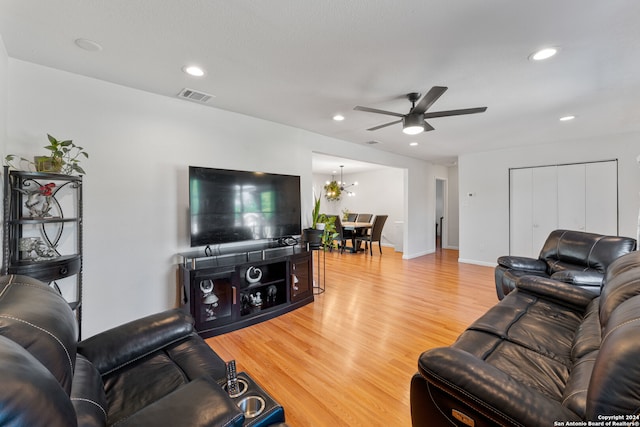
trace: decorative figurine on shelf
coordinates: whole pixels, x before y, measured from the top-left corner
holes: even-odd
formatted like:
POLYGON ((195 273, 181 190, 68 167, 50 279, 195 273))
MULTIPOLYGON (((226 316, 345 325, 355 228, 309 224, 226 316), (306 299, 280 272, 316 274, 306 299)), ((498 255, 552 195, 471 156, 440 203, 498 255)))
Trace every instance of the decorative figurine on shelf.
POLYGON ((25 237, 19 239, 19 249, 22 254, 22 259, 34 261, 38 261, 49 260, 58 256, 55 250, 48 246, 42 239, 35 237, 25 237))
POLYGON ((25 206, 27 209, 31 218, 43 218, 52 216, 50 212, 52 207, 51 202, 51 198, 53 195, 53 188, 55 188, 56 184, 52 182, 41 186, 34 190, 27 190, 20 188, 15 188, 15 190, 25 195, 26 197, 25 206))
POLYGON ((210 279, 206 280, 202 280, 200 283, 200 288, 203 294, 202 299, 202 303, 205 307, 205 320, 208 321, 215 320, 217 317, 215 310, 218 306, 219 298, 214 292, 214 285, 213 280, 210 279))
POLYGON ((252 306, 257 307, 263 306, 262 305, 263 302, 261 296, 261 292, 256 292, 256 295, 250 294, 251 302, 252 306))
POLYGON ((275 285, 271 285, 267 287, 267 294, 266 301, 269 302, 275 303, 276 300, 277 288, 275 285))

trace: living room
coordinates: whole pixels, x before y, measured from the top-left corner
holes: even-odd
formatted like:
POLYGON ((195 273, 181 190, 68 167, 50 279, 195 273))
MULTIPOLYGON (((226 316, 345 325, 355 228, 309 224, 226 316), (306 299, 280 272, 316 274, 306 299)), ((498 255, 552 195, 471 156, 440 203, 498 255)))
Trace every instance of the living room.
MULTIPOLYGON (((300 175, 303 222, 313 206, 311 161, 314 152, 375 163, 405 170, 404 259, 412 259, 435 252, 434 225, 435 177, 448 177, 451 170, 457 171, 460 212, 459 217, 459 260, 464 263, 494 266, 497 257, 509 253, 509 168, 618 159, 619 235, 635 237, 640 206, 639 123, 634 102, 616 103, 615 97, 625 92, 637 95, 638 63, 631 60, 638 42, 627 38, 615 57, 604 60, 607 70, 618 67, 627 74, 626 86, 595 87, 592 93, 576 93, 568 86, 556 110, 549 112, 548 128, 527 127, 526 99, 515 99, 512 104, 490 105, 484 120, 482 115, 444 119, 431 135, 446 130, 445 119, 459 123, 469 119, 490 121, 494 128, 486 138, 497 140, 494 146, 465 151, 456 156, 457 166, 396 153, 245 114, 185 101, 174 96, 181 87, 168 89, 165 95, 58 69, 55 60, 36 62, 13 56, 7 41, 9 26, 0 26, 0 121, 3 157, 9 153, 28 156, 41 153, 48 133, 81 144, 91 156, 82 162, 87 172, 84 178, 85 253, 83 266, 85 287, 83 335, 87 337, 113 326, 174 306, 177 301, 176 276, 177 253, 188 249, 188 165, 193 165, 300 175), (570 129, 560 128, 555 116, 566 106, 576 108, 586 105, 570 129), (521 123, 521 134, 503 134, 509 121, 521 123), (603 105, 593 102, 598 91, 610 93, 603 105), (603 121, 599 110, 606 110, 618 119, 603 121), (491 118, 492 109, 501 110, 500 120, 491 118), (516 140, 513 146, 504 146, 504 140, 516 140), (521 139, 530 143, 515 144, 521 139)), ((421 90, 442 83, 423 69, 406 84, 398 85, 397 90, 421 90)), ((89 68, 100 68, 100 52, 78 52, 89 68)), ((145 61, 146 52, 141 49, 138 57, 128 57, 120 66, 133 69, 145 61)), ((463 92, 453 108, 484 105, 483 98, 466 99, 463 92)), ((47 44, 24 35, 30 50, 40 51, 46 59, 47 44)), ((636 12, 638 7, 618 4, 604 8, 622 14, 625 6, 636 12)), ((529 68, 543 65, 527 63, 529 51, 517 53, 529 68)), ((444 150, 456 141, 437 141, 436 149, 444 150)), ((186 75, 181 82, 185 88, 194 84, 186 75)), ((530 79, 514 80, 517 84, 530 85, 530 79)), ((636 34, 629 27, 623 26, 624 34, 636 34)), ((483 78, 475 76, 477 87, 484 84, 483 78)), ((277 87, 270 102, 277 102, 277 87)), ((572 51, 568 45, 560 55, 572 51)), ((350 107, 366 101, 356 100, 350 107)))

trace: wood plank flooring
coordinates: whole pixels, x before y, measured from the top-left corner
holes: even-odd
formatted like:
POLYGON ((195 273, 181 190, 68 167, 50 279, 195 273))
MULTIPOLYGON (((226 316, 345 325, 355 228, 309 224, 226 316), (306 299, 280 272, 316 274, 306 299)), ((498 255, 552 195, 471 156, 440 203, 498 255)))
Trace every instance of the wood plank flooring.
POLYGON ((384 253, 381 257, 375 244, 373 257, 363 253, 353 254, 326 253, 326 293, 317 296, 314 303, 266 322, 206 340, 224 360, 236 359, 239 371, 246 371, 285 408, 287 422, 291 427, 354 426, 411 426, 409 380, 417 370, 417 357, 427 349, 451 344, 467 326, 497 302, 492 268, 458 263, 458 251, 438 249, 437 253, 406 261, 390 248, 383 248, 384 253))

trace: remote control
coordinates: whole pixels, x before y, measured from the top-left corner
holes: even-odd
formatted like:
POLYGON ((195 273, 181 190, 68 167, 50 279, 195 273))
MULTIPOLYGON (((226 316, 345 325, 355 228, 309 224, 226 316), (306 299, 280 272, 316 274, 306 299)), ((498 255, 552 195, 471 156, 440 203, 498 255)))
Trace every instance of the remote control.
POLYGON ((229 396, 236 396, 239 392, 237 375, 236 368, 236 364, 235 360, 230 360, 232 361, 227 362, 226 366, 227 386, 229 396))

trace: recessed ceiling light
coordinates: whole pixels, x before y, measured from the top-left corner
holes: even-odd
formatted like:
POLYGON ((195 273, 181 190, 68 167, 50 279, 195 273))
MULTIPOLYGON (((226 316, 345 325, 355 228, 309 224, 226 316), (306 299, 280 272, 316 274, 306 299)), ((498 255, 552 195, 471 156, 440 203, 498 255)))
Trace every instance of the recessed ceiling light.
POLYGON ((546 48, 539 50, 535 52, 529 56, 529 59, 536 61, 544 60, 549 58, 555 55, 558 51, 558 49, 554 47, 549 47, 551 48, 546 48))
POLYGON ((103 48, 100 44, 94 41, 82 38, 77 38, 74 42, 77 46, 85 50, 90 51, 101 51, 103 48))
POLYGON ((183 66, 183 71, 188 74, 195 77, 200 77, 204 76, 205 73, 203 69, 197 66, 185 66, 184 68, 183 66))
POLYGON ((410 142, 409 145, 412 146, 417 146, 419 145, 418 142, 410 142))
POLYGON ((337 114, 333 116, 333 120, 336 121, 342 121, 346 118, 344 116, 340 114, 337 114))
POLYGON ((568 116, 564 116, 559 119, 561 121, 569 121, 575 119, 575 116, 573 115, 566 115, 568 116))

